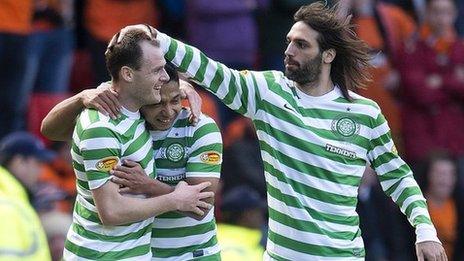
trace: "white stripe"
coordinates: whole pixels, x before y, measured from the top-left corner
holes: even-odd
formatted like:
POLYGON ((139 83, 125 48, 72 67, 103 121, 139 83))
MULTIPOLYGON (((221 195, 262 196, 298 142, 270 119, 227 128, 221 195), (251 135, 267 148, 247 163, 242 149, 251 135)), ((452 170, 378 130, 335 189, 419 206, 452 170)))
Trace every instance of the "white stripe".
MULTIPOLYGON (((312 166, 321 168, 329 172, 334 172, 345 175, 350 176, 358 177, 362 177, 365 165, 353 165, 341 163, 330 159, 325 157, 320 156, 314 153, 310 153, 309 151, 313 151, 309 148, 304 148, 308 150, 307 151, 300 149, 279 141, 272 136, 258 129, 257 133, 261 140, 265 141, 273 148, 285 155, 291 155, 294 159, 308 164, 312 166)), ((281 165, 286 163, 278 161, 281 165)), ((302 137, 300 135, 296 137, 302 137)))
POLYGON ((125 226, 107 226, 87 220, 77 214, 73 216, 75 223, 80 225, 85 228, 86 231, 90 231, 101 235, 112 236, 122 236, 127 235, 131 233, 134 233, 148 226, 152 223, 152 218, 140 222, 125 226))
POLYGON ((220 178, 220 172, 186 172, 186 178, 191 178, 195 177, 196 178, 220 178))
MULTIPOLYGON (((328 231, 337 232, 345 232, 356 233, 360 229, 356 226, 352 226, 339 224, 326 221, 320 221, 315 219, 310 215, 303 209, 289 206, 268 194, 268 206, 275 210, 284 214, 290 216, 294 219, 298 220, 307 221, 317 224, 319 227, 328 231)), ((322 213, 324 212, 319 212, 322 213)))
MULTIPOLYGON (((189 65, 188 66, 187 72, 193 77, 198 71, 200 69, 201 61, 200 51, 194 47, 190 46, 193 52, 193 57, 189 65)), ((178 44, 178 50, 176 53, 176 57, 175 57, 176 62, 178 61, 179 65, 181 63, 183 58, 185 57, 186 51, 186 46, 182 44, 178 44), (179 57, 179 59, 180 60, 176 60, 177 58, 179 57), (181 60, 180 58, 181 56, 182 58, 181 60)))
POLYGON ((413 196, 409 196, 403 203, 403 207, 402 205, 401 210, 404 214, 409 205, 410 205, 416 202, 421 201, 425 201, 424 197, 421 195, 411 195, 413 196))
POLYGON ((203 244, 209 241, 212 237, 216 235, 216 230, 212 230, 200 235, 195 235, 183 237, 181 239, 177 238, 159 238, 155 236, 157 235, 153 235, 151 242, 151 246, 153 247, 160 248, 179 248, 188 246, 197 245, 203 244))
POLYGON ((387 162, 375 168, 375 171, 379 174, 377 175, 381 175, 391 171, 399 169, 401 166, 405 164, 403 160, 401 160, 401 158, 397 157, 399 158, 394 158, 387 162))
MULTIPOLYGON (((342 196, 356 197, 358 188, 357 186, 353 186, 341 184, 312 176, 308 174, 297 171, 283 164, 279 164, 279 171, 284 172, 286 177, 293 180, 307 185, 320 190, 325 191, 335 192, 342 196)), ((277 166, 277 160, 271 155, 267 152, 261 150, 262 160, 272 164, 273 166, 277 166)))
POLYGON ((361 236, 357 237, 352 241, 348 240, 337 239, 331 238, 325 235, 303 231, 298 230, 280 223, 273 220, 269 218, 269 229, 275 233, 299 242, 310 244, 323 247, 331 247, 344 249, 349 248, 363 248, 363 242, 361 236))
MULTIPOLYGON (((190 252, 179 256, 162 258, 153 257, 152 260, 153 261, 178 261, 193 260, 193 254, 194 253, 190 252)), ((216 254, 217 253, 220 251, 220 248, 218 244, 215 245, 211 247, 200 249, 203 250, 204 255, 197 258, 201 258, 216 254)))
POLYGON ((207 223, 213 220, 214 214, 214 206, 208 213, 205 217, 204 219, 200 220, 199 221, 189 217, 177 218, 154 218, 153 225, 154 228, 165 229, 184 227, 190 227, 198 225, 207 223))
POLYGON ((82 150, 86 150, 105 149, 112 149, 112 148, 116 149, 120 149, 121 146, 119 142, 116 138, 103 137, 101 138, 93 138, 82 140, 80 144, 79 143, 79 148, 82 150))
MULTIPOLYGON (((279 245, 277 245, 270 240, 267 240, 266 252, 267 251, 271 253, 275 253, 275 255, 282 257, 289 260, 325 260, 329 261, 340 260, 346 260, 361 261, 365 259, 363 258, 349 257, 336 257, 338 258, 330 257, 324 257, 311 255, 295 251, 291 249, 289 249, 279 245)), ((267 260, 273 260, 270 256, 263 259, 267 260)))
POLYGON ((101 252, 118 251, 124 251, 142 245, 149 244, 150 238, 150 232, 137 239, 133 240, 126 240, 122 242, 108 242, 90 239, 82 237, 76 233, 72 230, 69 230, 67 237, 67 239, 76 245, 87 248, 97 251, 101 252))
POLYGON ((389 132, 390 131, 390 127, 389 129, 388 124, 386 120, 384 123, 377 127, 373 129, 372 134, 371 140, 372 138, 372 140, 376 139, 385 134, 389 132))

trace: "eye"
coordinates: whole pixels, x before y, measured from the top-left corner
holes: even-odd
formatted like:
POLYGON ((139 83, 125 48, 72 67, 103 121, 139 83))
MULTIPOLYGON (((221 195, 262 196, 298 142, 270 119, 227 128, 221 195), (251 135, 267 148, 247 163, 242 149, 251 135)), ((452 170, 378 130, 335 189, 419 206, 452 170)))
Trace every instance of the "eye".
POLYGON ((308 46, 306 43, 302 42, 297 42, 297 44, 298 48, 303 49, 307 48, 308 46))

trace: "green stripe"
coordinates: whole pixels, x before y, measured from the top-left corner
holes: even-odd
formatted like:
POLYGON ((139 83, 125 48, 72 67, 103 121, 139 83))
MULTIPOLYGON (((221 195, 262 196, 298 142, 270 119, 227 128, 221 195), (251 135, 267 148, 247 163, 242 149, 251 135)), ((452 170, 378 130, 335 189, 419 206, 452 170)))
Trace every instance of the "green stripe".
POLYGON ((347 215, 343 216, 325 213, 319 212, 311 208, 305 206, 299 202, 299 199, 289 195, 281 193, 281 191, 271 185, 272 184, 267 183, 267 192, 274 198, 282 202, 291 207, 299 208, 307 212, 310 216, 319 221, 345 225, 350 226, 359 226, 359 216, 349 216, 347 215))
POLYGON ((326 170, 322 168, 308 164, 308 163, 297 160, 277 150, 262 140, 259 141, 262 152, 265 151, 282 164, 302 173, 326 180, 341 184, 353 186, 359 186, 361 181, 361 177, 344 174, 326 170))
POLYGON ((99 234, 91 231, 85 230, 86 229, 78 224, 74 223, 73 224, 73 231, 77 233, 79 235, 87 239, 107 242, 111 242, 122 243, 131 240, 136 240, 151 232, 152 224, 151 222, 149 225, 142 228, 137 231, 124 235, 116 236, 111 236, 99 234))
POLYGON ((82 181, 84 180, 77 179, 77 185, 81 187, 82 189, 86 190, 90 190, 89 186, 87 181, 82 181))
POLYGON ((202 137, 208 134, 213 133, 220 133, 218 126, 213 122, 209 123, 208 123, 200 127, 196 130, 195 131, 193 136, 191 139, 191 144, 195 141, 199 140, 202 137))
POLYGON ((217 244, 217 240, 216 236, 213 236, 212 238, 205 243, 197 245, 187 246, 189 247, 171 248, 152 248, 152 252, 154 257, 161 258, 165 258, 173 256, 177 256, 182 255, 186 253, 192 252, 196 250, 211 247, 217 244))
MULTIPOLYGON (((170 44, 168 50, 169 51, 165 54, 165 58, 170 61, 172 62, 172 61, 175 57, 178 46, 178 42, 176 40, 172 39, 170 39, 170 44)), ((184 72, 186 71, 187 67, 181 67, 183 68, 178 68, 180 69, 184 72)))
POLYGON ((400 168, 392 170, 383 174, 382 173, 378 173, 378 177, 380 182, 388 181, 391 180, 395 180, 406 177, 406 176, 410 176, 412 173, 408 165, 407 164, 403 164, 400 168))
POLYGON ((103 148, 101 149, 93 149, 83 150, 82 153, 83 158, 84 156, 85 161, 93 160, 97 160, 102 159, 106 157, 114 156, 119 157, 119 156, 121 153, 120 149, 118 148, 103 148))
POLYGON ((87 209, 77 200, 76 200, 74 208, 74 210, 78 215, 87 220, 95 223, 102 224, 102 223, 97 213, 87 209))
MULTIPOLYGON (((224 80, 224 72, 223 65, 219 63, 216 62, 217 69, 211 83, 208 90, 214 93, 218 93, 217 92, 221 84, 224 80)), ((206 85, 205 87, 207 87, 206 85)))
POLYGON ((208 59, 204 54, 200 52, 200 63, 199 68, 194 77, 194 79, 198 81, 199 82, 203 82, 204 80, 205 72, 207 68, 208 63, 208 59))
POLYGON ((352 104, 352 103, 356 104, 367 105, 372 107, 378 110, 379 108, 379 107, 374 101, 367 99, 357 98, 359 99, 353 99, 353 101, 350 101, 343 97, 340 97, 336 99, 333 101, 340 103, 352 104))
POLYGON ((210 143, 210 144, 202 146, 195 150, 190 153, 190 157, 194 157, 204 152, 211 151, 217 152, 218 154, 222 154, 222 143, 210 143))
POLYGON ((358 228, 358 232, 355 233, 347 231, 332 232, 322 228, 318 224, 309 221, 297 220, 285 214, 279 212, 270 207, 269 208, 269 217, 273 220, 277 222, 293 228, 299 231, 303 231, 327 236, 334 239, 347 240, 353 240, 357 237, 362 236, 360 231, 358 228))
MULTIPOLYGON (((185 48, 186 52, 184 57, 179 67, 182 68, 188 68, 191 63, 193 56, 193 49, 189 46, 185 46, 185 48)), ((182 72, 185 72, 183 69, 182 72)))
POLYGON ((86 174, 87 178, 89 182, 99 180, 105 179, 109 177, 111 175, 107 172, 93 171, 87 171, 86 174))
POLYGON ((270 164, 264 160, 264 170, 276 178, 280 181, 287 184, 292 187, 294 191, 302 195, 324 202, 332 204, 344 206, 355 207, 357 203, 357 197, 344 196, 314 188, 310 186, 292 179, 279 170, 275 168, 270 164))
POLYGON ((91 123, 94 123, 100 120, 99 119, 98 111, 94 109, 87 109, 88 111, 89 118, 91 123))
POLYGON ((186 172, 203 172, 207 174, 212 174, 219 175, 221 170, 221 164, 214 164, 216 165, 211 164, 201 163, 196 163, 190 162, 188 163, 187 164, 187 168, 186 172))
POLYGON ((257 129, 262 131, 271 136, 280 142, 286 144, 304 151, 308 153, 320 156, 343 164, 362 166, 366 166, 366 161, 361 158, 354 159, 342 156, 338 154, 332 153, 327 151, 325 147, 318 145, 312 143, 304 139, 294 136, 288 134, 278 129, 273 127, 269 124, 263 121, 259 120, 255 120, 254 123, 257 129))
POLYGON ((134 257, 146 255, 150 252, 150 244, 142 245, 129 249, 119 251, 115 251, 101 252, 74 244, 67 239, 65 242, 65 248, 69 251, 80 257, 90 259, 97 260, 95 259, 102 260, 119 260, 134 257))
POLYGON ((298 252, 307 254, 311 255, 327 257, 351 257, 355 256, 354 253, 358 253, 358 257, 365 257, 365 250, 362 248, 338 248, 325 246, 321 246, 317 245, 300 242, 278 234, 273 232, 272 230, 269 230, 269 234, 268 239, 275 243, 275 244, 298 252))
POLYGON ((215 230, 215 224, 214 219, 209 222, 192 226, 185 227, 167 228, 155 228, 155 226, 152 230, 152 237, 155 238, 180 238, 190 236, 201 236, 206 233, 215 230))
MULTIPOLYGON (((326 139, 340 141, 344 141, 344 138, 340 136, 334 132, 330 130, 321 129, 311 126, 306 125, 302 120, 291 113, 263 99, 261 107, 268 113, 272 115, 278 119, 289 124, 298 126, 315 135, 326 139)), ((352 137, 351 142, 367 150, 371 149, 370 141, 369 139, 358 134, 352 137)))
POLYGON ((433 225, 429 217, 428 217, 424 215, 420 215, 416 217, 413 221, 413 226, 415 227, 420 224, 424 224, 433 225))

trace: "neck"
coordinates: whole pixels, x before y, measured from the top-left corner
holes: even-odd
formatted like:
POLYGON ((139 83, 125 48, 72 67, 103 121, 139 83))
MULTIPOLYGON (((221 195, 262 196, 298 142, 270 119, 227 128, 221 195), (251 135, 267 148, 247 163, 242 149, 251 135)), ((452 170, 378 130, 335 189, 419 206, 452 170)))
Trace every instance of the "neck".
POLYGON ((333 90, 334 89, 334 85, 330 77, 330 67, 329 70, 321 70, 321 73, 316 81, 305 84, 302 84, 296 83, 297 88, 303 92, 304 93, 311 96, 321 96, 333 90))
POLYGON ((142 106, 138 101, 131 96, 130 92, 128 92, 129 88, 130 88, 134 87, 129 85, 131 84, 124 83, 120 81, 117 82, 113 81, 112 83, 112 87, 118 94, 118 99, 121 105, 128 110, 134 112, 138 111, 142 106))

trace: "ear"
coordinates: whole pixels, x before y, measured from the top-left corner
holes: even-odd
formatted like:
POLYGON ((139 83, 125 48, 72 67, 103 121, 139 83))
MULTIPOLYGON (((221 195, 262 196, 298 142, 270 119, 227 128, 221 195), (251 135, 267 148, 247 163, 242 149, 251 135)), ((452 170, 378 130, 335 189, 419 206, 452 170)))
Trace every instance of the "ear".
POLYGON ((122 66, 120 70, 120 78, 127 82, 133 82, 134 78, 134 74, 133 69, 127 66, 122 66))
POLYGON ((322 55, 322 59, 324 63, 328 64, 332 63, 336 56, 336 52, 335 49, 332 48, 324 51, 323 51, 322 55))

